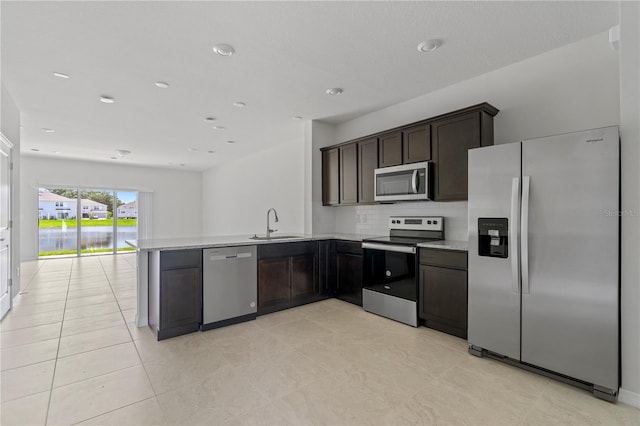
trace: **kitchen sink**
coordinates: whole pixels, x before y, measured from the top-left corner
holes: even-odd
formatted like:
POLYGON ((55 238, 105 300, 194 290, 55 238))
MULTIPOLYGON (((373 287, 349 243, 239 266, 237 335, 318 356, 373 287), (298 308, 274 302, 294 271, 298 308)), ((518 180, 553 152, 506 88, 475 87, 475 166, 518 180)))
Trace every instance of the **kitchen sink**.
POLYGON ((250 239, 255 240, 275 240, 284 239, 301 238, 303 237, 291 235, 286 235, 268 236, 270 237, 262 236, 255 235, 251 237, 250 238, 250 239))

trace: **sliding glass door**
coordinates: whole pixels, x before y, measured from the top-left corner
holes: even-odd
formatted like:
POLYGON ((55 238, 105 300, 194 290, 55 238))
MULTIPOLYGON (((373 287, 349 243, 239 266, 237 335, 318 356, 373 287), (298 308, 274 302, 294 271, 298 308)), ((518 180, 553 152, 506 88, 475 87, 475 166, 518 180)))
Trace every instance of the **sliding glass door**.
POLYGON ((38 214, 39 256, 52 256, 77 255, 78 249, 77 189, 56 189, 40 188, 39 193, 38 214))
POLYGON ((133 240, 137 239, 138 207, 137 196, 137 192, 129 192, 121 191, 116 193, 115 201, 117 205, 116 208, 117 226, 116 231, 117 239, 116 252, 134 251, 135 249, 125 243, 126 240, 133 240))
POLYGON ((39 257, 58 256, 75 256, 101 254, 115 254, 119 252, 132 250, 124 241, 137 238, 137 192, 94 189, 39 188, 39 257))

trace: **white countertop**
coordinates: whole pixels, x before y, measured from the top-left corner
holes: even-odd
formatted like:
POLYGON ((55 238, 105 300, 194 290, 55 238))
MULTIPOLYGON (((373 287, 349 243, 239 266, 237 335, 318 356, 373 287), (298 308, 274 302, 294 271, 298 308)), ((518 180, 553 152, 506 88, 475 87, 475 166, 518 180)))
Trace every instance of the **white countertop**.
MULTIPOLYGON (((335 239, 359 242, 366 238, 375 237, 371 235, 345 234, 336 233, 334 234, 304 234, 286 233, 286 235, 294 235, 294 238, 263 240, 256 240, 250 239, 251 235, 212 236, 160 239, 132 240, 124 241, 129 245, 139 250, 143 250, 147 251, 158 250, 202 248, 250 245, 267 244, 335 239)), ((279 234, 274 234, 275 238, 279 234)))
POLYGON ((420 243, 419 242, 418 247, 429 248, 442 249, 451 250, 468 251, 468 241, 443 240, 435 241, 420 243))

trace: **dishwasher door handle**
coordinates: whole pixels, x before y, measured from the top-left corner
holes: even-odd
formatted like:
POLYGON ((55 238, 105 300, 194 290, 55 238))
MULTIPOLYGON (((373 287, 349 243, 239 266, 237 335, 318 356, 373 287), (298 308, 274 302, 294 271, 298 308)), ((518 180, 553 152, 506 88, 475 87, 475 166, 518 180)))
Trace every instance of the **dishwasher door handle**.
POLYGON ((253 253, 249 252, 245 252, 247 253, 227 254, 213 255, 208 258, 212 261, 217 261, 233 259, 246 258, 251 258, 253 253))

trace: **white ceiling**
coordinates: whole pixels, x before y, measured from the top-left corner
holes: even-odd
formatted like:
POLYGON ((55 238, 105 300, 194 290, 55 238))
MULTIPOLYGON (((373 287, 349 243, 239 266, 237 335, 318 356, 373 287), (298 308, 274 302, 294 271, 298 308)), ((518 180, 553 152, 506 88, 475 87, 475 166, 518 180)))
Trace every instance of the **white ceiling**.
POLYGON ((203 170, 222 162, 287 141, 302 140, 304 121, 311 119, 339 123, 530 57, 603 31, 618 23, 618 2, 520 2, 260 2, 166 1, 138 2, 59 1, 49 2, 1 1, 2 80, 22 112, 21 149, 23 153, 119 163, 203 170), (435 38, 443 40, 441 48, 430 54, 420 54, 416 48, 419 42, 435 38), (215 55, 211 47, 218 42, 234 45, 237 54, 227 58, 215 55), (330 97, 324 93, 330 87, 344 87, 343 95, 330 97), (110 159, 118 148, 133 152, 125 158, 110 159), (114 96, 116 103, 108 105, 98 101, 100 95, 114 96), (168 81, 170 87, 162 90, 154 86, 155 81, 168 81), (67 81, 53 76, 54 71, 69 74, 67 81), (245 109, 232 106, 235 101, 247 102, 245 109), (203 121, 206 116, 217 117, 214 124, 203 121), (225 126, 226 130, 213 130, 213 124, 225 126), (43 133, 42 128, 53 128, 55 133, 43 133))

